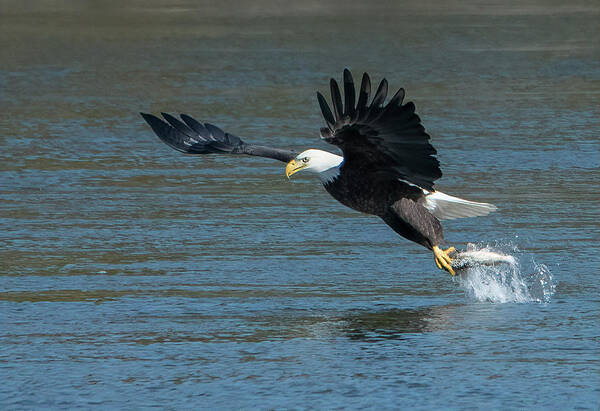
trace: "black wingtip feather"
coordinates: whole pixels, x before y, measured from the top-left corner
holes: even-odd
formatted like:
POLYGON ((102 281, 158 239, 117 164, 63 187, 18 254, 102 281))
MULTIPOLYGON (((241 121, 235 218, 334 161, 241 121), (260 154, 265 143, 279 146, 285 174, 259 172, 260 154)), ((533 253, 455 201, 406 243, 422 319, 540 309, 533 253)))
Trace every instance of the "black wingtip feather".
POLYGON ((154 132, 164 143, 177 150, 183 152, 189 152, 189 144, 184 143, 187 137, 172 127, 164 121, 153 115, 145 113, 140 113, 144 119, 150 126, 154 132))
POLYGON ((332 98, 333 107, 336 121, 342 117, 343 113, 342 101, 340 91, 338 84, 336 80, 332 78, 330 81, 330 86, 332 98))
POLYGON ((394 106, 399 106, 401 105, 403 101, 405 96, 405 92, 404 88, 400 88, 395 94, 390 101, 387 106, 387 107, 394 106))
POLYGON ((221 129, 215 125, 208 123, 203 124, 208 131, 213 139, 219 141, 223 141, 225 138, 225 132, 221 129))
POLYGON ((317 97, 323 116, 327 123, 329 128, 333 130, 335 122, 335 119, 327 102, 324 96, 319 92, 317 92, 317 97))
POLYGON ((139 113, 146 122, 148 122, 148 120, 150 117, 154 117, 151 114, 142 112, 139 112, 139 113))
POLYGON ((370 78, 366 71, 363 75, 361 82, 361 86, 359 94, 359 98, 356 107, 356 112, 353 120, 357 119, 367 110, 368 100, 370 96, 371 91, 371 87, 370 78))
POLYGON ((345 98, 344 107, 344 116, 352 117, 355 112, 355 88, 352 76, 350 71, 346 68, 343 73, 344 85, 344 100, 345 98))
POLYGON ((388 83, 386 79, 385 78, 381 80, 381 81, 371 104, 371 108, 377 108, 381 107, 384 103, 387 96, 388 90, 388 83))
POLYGON ((190 116, 186 114, 180 114, 181 118, 189 128, 195 131, 200 136, 205 140, 212 140, 210 133, 203 124, 199 122, 190 116))
POLYGON ((186 135, 192 139, 192 142, 197 142, 203 140, 198 134, 191 129, 184 123, 170 114, 161 111, 161 114, 173 128, 186 135))
POLYGON ((380 113, 380 114, 373 118, 373 121, 378 121, 381 117, 395 115, 392 113, 401 113, 403 109, 402 104, 403 100, 405 96, 405 90, 402 88, 400 88, 380 113))

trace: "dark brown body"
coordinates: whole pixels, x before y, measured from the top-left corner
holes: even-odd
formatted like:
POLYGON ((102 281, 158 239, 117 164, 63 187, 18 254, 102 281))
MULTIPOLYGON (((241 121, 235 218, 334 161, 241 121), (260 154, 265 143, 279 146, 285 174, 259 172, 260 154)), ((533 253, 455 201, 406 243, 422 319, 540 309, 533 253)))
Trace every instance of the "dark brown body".
POLYGON ((424 193, 420 188, 397 179, 376 178, 372 179, 373 184, 367 185, 363 182, 371 180, 359 171, 346 170, 342 167, 340 175, 330 183, 324 184, 325 189, 339 202, 357 211, 378 216, 384 220, 397 233, 410 240, 418 243, 429 249, 443 241, 443 231, 439 220, 428 211, 422 204, 424 200, 424 193))

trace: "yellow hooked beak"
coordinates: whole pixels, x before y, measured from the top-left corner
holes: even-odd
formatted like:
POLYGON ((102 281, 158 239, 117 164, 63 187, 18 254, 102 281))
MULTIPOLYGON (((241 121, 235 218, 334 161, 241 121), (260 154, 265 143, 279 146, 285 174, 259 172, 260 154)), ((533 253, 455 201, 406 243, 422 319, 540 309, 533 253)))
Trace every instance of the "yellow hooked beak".
POLYGON ((294 159, 292 159, 286 166, 285 172, 288 179, 292 175, 299 171, 307 166, 307 165, 303 163, 299 163, 294 159))

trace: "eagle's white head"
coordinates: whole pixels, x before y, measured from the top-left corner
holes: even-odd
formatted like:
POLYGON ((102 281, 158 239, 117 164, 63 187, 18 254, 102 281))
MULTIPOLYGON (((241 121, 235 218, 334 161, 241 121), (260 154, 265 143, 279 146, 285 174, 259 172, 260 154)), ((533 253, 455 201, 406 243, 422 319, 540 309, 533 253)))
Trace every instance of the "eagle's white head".
POLYGON ((338 155, 321 150, 315 149, 310 149, 302 152, 287 164, 286 169, 286 176, 289 177, 301 170, 306 170, 314 173, 318 173, 320 178, 323 183, 329 182, 336 178, 339 174, 339 167, 343 161, 343 157, 338 155))

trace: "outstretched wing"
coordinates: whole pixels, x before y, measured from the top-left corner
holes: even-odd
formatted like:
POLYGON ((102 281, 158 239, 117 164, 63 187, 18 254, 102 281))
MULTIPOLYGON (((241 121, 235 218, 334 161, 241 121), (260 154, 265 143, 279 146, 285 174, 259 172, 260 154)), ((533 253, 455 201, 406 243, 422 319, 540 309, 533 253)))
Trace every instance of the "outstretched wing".
POLYGON ((203 124, 185 114, 181 114, 182 121, 166 113, 161 113, 166 122, 151 114, 140 113, 159 138, 169 146, 181 152, 192 154, 209 154, 213 153, 232 154, 244 154, 275 159, 285 162, 289 162, 298 154, 293 151, 254 145, 245 143, 238 137, 225 132, 218 127, 208 123, 203 124))
POLYGON ((428 190, 433 191, 434 181, 442 176, 439 163, 435 156, 437 152, 429 142, 430 136, 426 133, 412 101, 402 105, 405 93, 402 87, 385 106, 388 89, 387 80, 382 80, 370 104, 371 83, 368 74, 364 73, 356 104, 356 94, 353 80, 349 69, 344 69, 344 104, 337 81, 331 79, 330 84, 333 107, 332 111, 322 94, 317 93, 319 103, 328 127, 321 129, 321 137, 327 142, 340 147, 344 155, 344 166, 367 173, 373 173, 380 177, 402 179, 428 190))

